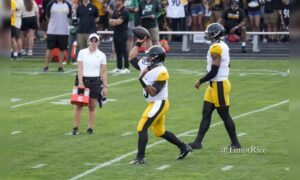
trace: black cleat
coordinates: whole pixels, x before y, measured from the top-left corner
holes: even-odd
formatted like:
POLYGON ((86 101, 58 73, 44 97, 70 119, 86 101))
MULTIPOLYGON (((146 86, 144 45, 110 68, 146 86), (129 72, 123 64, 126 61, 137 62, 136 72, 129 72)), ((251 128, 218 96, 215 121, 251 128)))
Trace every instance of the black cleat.
POLYGON ((76 128, 73 128, 72 133, 74 135, 78 135, 79 134, 79 130, 78 127, 74 127, 76 128))
POLYGON ((241 143, 236 143, 238 144, 232 144, 227 147, 230 149, 239 149, 243 147, 239 144, 241 143))
POLYGON ((46 67, 43 68, 43 72, 48 72, 49 69, 47 65, 46 67))
POLYGON ((247 51, 246 50, 246 46, 242 46, 241 49, 242 53, 246 53, 247 51))
POLYGON ((143 158, 137 158, 132 161, 128 163, 131 164, 142 165, 146 163, 145 159, 143 158))
POLYGON ((181 150, 180 153, 176 159, 179 160, 180 160, 184 159, 187 155, 191 153, 193 149, 192 148, 191 146, 187 145, 186 145, 184 149, 185 150, 181 150))
POLYGON ((193 148, 191 149, 202 149, 202 144, 200 143, 195 142, 187 144, 193 148))
POLYGON ((93 134, 93 129, 92 128, 88 128, 87 130, 87 134, 91 134, 89 135, 93 134))
POLYGON ((63 67, 59 67, 58 70, 58 72, 64 72, 64 71, 63 67))

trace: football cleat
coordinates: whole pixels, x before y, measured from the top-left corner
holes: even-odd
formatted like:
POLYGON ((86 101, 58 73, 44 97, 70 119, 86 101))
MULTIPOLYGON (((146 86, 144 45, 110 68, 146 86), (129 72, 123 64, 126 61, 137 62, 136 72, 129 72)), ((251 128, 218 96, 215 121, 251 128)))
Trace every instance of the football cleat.
POLYGON ((197 142, 195 142, 187 144, 193 148, 191 149, 202 149, 202 144, 197 142))
POLYGON ((137 158, 132 161, 128 163, 131 164, 142 165, 146 163, 145 159, 143 158, 137 158))
POLYGON ((232 144, 227 147, 230 149, 239 149, 243 147, 239 144, 241 143, 236 143, 238 144, 232 144))
POLYGON ((180 153, 176 159, 179 160, 180 160, 184 159, 187 155, 191 153, 193 149, 192 148, 191 146, 187 145, 186 145, 184 149, 185 150, 181 150, 180 153))

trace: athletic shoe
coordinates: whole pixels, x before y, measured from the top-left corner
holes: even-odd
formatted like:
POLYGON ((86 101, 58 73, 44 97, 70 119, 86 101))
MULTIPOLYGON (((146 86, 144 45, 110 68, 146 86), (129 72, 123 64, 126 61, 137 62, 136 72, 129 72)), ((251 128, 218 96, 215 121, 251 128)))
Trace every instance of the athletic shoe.
POLYGON ((26 55, 26 53, 25 49, 21 49, 20 53, 24 56, 26 55))
POLYGON ((93 134, 93 129, 92 128, 88 128, 87 130, 87 134, 93 134))
POLYGON ((78 135, 79 134, 79 130, 78 127, 74 127, 76 128, 73 128, 72 133, 74 135, 78 135))
POLYGON ((202 144, 197 142, 195 142, 187 144, 193 148, 191 149, 202 149, 202 144))
POLYGON ((128 163, 131 164, 142 165, 146 163, 145 159, 143 158, 137 158, 132 161, 128 163))
POLYGON ((63 67, 59 67, 58 70, 58 72, 64 72, 64 71, 63 67))
POLYGON ((130 72, 131 71, 127 68, 126 68, 122 70, 118 73, 123 74, 129 74, 130 72))
POLYGON ((123 71, 120 69, 116 68, 112 70, 112 73, 121 73, 123 71))
POLYGON ((184 149, 185 150, 181 150, 180 153, 176 159, 179 160, 180 160, 184 159, 187 155, 191 153, 193 149, 192 148, 191 146, 187 145, 186 145, 184 149))
POLYGON ((243 147, 239 144, 241 143, 236 143, 238 144, 232 144, 228 146, 228 148, 233 149, 239 149, 243 147))
POLYGON ((43 68, 43 72, 48 72, 49 69, 47 65, 46 67, 43 68))
POLYGON ((33 56, 33 51, 32 50, 28 50, 27 55, 28 56, 33 56))

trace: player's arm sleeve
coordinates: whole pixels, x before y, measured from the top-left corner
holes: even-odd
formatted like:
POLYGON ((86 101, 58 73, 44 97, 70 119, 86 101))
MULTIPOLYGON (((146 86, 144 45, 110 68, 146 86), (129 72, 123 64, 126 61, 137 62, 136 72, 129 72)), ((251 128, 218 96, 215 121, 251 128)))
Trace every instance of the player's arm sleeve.
POLYGON ((139 60, 136 56, 135 58, 133 58, 130 62, 135 69, 140 70, 139 63, 138 65, 139 60))

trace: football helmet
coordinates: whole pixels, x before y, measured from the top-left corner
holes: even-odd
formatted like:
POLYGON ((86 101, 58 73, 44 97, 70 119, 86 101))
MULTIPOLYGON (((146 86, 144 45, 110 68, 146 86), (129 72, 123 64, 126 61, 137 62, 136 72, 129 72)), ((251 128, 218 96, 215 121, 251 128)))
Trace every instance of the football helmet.
POLYGON ((165 50, 159 45, 155 45, 151 47, 145 52, 147 56, 147 58, 143 58, 143 63, 149 66, 160 64, 162 64, 164 62, 166 55, 165 50))
POLYGON ((205 40, 206 40, 211 43, 219 42, 225 35, 225 29, 221 24, 217 23, 213 23, 209 25, 208 26, 205 31, 205 40))

